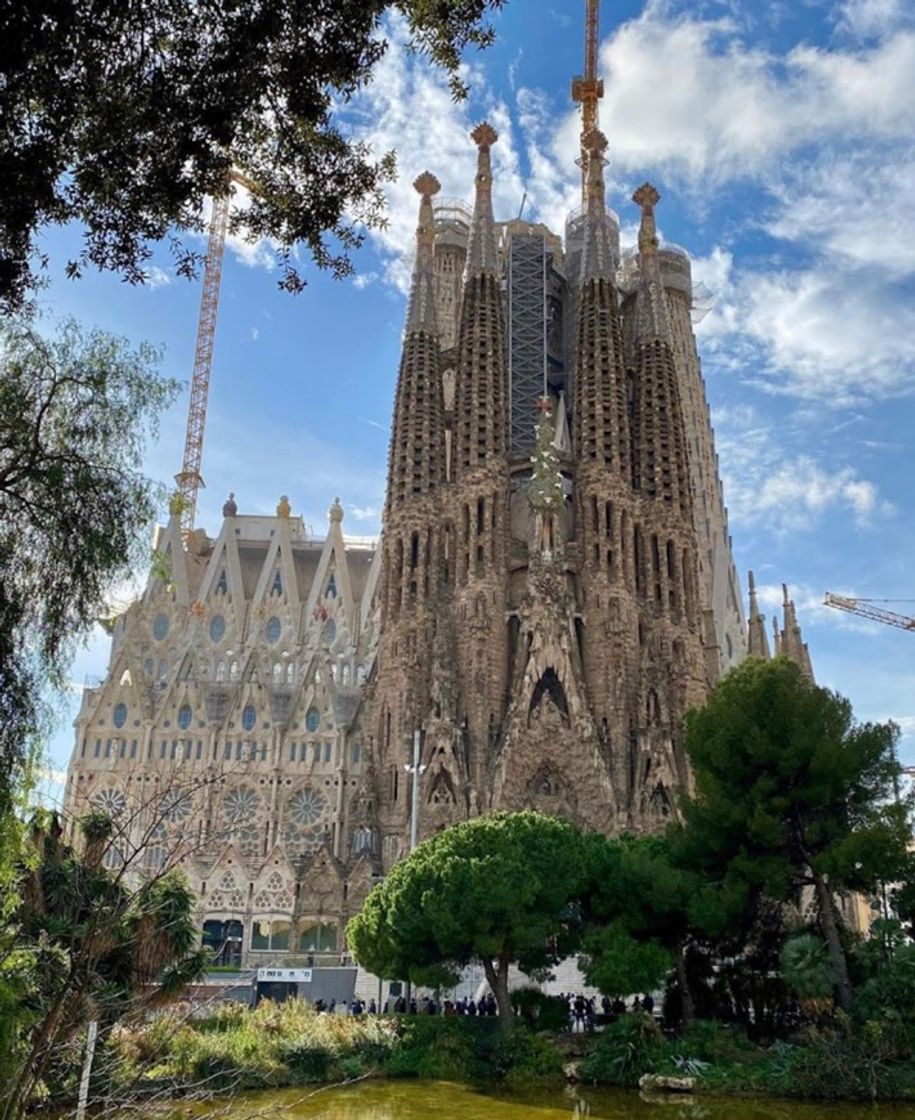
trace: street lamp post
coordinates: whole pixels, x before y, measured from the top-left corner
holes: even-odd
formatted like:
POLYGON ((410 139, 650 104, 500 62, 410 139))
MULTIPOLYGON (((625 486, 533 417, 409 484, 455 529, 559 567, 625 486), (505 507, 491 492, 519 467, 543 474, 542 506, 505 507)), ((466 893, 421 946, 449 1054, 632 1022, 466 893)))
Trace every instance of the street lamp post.
POLYGON ((419 790, 420 778, 427 766, 420 764, 422 733, 421 729, 415 729, 413 736, 413 765, 404 764, 405 771, 413 776, 412 789, 411 814, 410 852, 414 850, 417 844, 418 832, 419 790))
MULTIPOLYGON (((420 728, 415 728, 413 735, 413 765, 405 764, 403 769, 412 776, 410 849, 411 853, 417 846, 418 834, 419 790, 421 775, 427 767, 420 763, 422 732, 420 728)), ((408 978, 406 985, 406 1010, 409 1014, 412 989, 412 984, 408 978)))

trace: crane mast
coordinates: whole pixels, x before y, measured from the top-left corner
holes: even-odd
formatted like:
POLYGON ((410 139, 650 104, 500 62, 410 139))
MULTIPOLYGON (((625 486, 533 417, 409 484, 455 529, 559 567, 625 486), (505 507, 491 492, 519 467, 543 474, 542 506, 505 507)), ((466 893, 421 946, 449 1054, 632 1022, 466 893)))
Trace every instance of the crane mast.
POLYGON ((874 605, 878 600, 869 600, 843 596, 827 592, 825 599, 825 605, 878 622, 906 630, 915 631, 915 619, 874 605))
POLYGON ((209 227, 208 246, 205 261, 186 434, 181 472, 176 477, 181 503, 181 527, 184 532, 190 532, 194 526, 198 488, 204 484, 200 473, 221 277, 229 210, 229 189, 213 198, 213 208, 209 227))
MULTIPOLYGON (((591 130, 598 128, 598 103, 604 92, 603 81, 597 77, 597 63, 599 28, 599 0, 586 0, 585 39, 585 61, 584 74, 573 77, 571 94, 574 101, 581 103, 582 109, 582 138, 591 130)), ((583 143, 580 164, 582 172, 582 187, 583 201, 586 195, 587 167, 587 157, 583 143)))

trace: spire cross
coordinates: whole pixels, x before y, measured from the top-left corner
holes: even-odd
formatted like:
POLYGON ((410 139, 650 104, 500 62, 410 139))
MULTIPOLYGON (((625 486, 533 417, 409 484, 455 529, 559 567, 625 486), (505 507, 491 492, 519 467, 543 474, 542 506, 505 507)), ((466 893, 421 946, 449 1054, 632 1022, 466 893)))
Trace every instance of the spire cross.
POLYGON ((660 194, 652 184, 646 182, 634 192, 632 199, 641 209, 642 215, 638 239, 639 254, 643 256, 656 254, 658 244, 654 208, 660 200, 660 194))
POLYGON ((414 182, 414 187, 421 197, 417 235, 418 248, 432 250, 434 238, 434 223, 432 207, 432 198, 440 191, 440 184, 436 177, 428 171, 423 171, 414 182))
POLYGON ((477 126, 471 133, 471 137, 478 149, 478 160, 476 180, 477 190, 490 190, 492 185, 492 174, 490 160, 490 152, 492 145, 498 140, 498 133, 488 122, 484 121, 477 126))

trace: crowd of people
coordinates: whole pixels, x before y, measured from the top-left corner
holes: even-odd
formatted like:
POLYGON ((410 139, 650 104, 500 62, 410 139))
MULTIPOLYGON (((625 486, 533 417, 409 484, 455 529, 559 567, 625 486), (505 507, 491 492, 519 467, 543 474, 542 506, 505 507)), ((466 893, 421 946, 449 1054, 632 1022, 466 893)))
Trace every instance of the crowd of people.
MULTIPOLYGON (((497 1006, 494 996, 490 993, 485 995, 477 1002, 473 998, 457 1000, 446 999, 440 1002, 428 996, 420 999, 412 998, 408 1002, 404 996, 386 999, 381 1009, 381 1014, 417 1014, 454 1016, 458 1015, 479 1016, 496 1016, 497 1006)), ((356 998, 351 1001, 331 999, 329 1002, 322 999, 315 1000, 315 1009, 333 1014, 368 1015, 378 1014, 378 1006, 374 998, 366 1001, 356 998)))
MULTIPOLYGON (((563 994, 559 997, 568 1003, 570 1027, 573 1033, 586 1033, 594 1030, 598 1022, 598 1011, 595 997, 586 997, 582 994, 563 994)), ((611 998, 607 996, 602 997, 600 1003, 601 1024, 605 1025, 613 1022, 628 1012, 642 1012, 653 1016, 655 1005, 654 998, 649 992, 641 997, 633 997, 631 1006, 627 1007, 625 1001, 620 997, 611 998)))
MULTIPOLYGON (((595 997, 587 997, 583 994, 561 993, 560 998, 568 1004, 570 1030, 574 1033, 592 1032, 597 1025, 611 1023, 628 1012, 643 1012, 649 1015, 654 1015, 655 1002, 650 993, 632 998, 631 1007, 621 998, 601 997, 599 1008, 595 997)), ((394 1014, 462 1016, 496 1016, 497 1004, 491 992, 482 996, 478 1002, 471 998, 438 1001, 428 996, 407 1000, 403 995, 385 1000, 381 1008, 382 1015, 394 1014)), ((379 1007, 374 998, 367 1001, 355 998, 351 1001, 318 999, 315 1003, 316 1010, 334 1014, 359 1016, 379 1014, 379 1007)))

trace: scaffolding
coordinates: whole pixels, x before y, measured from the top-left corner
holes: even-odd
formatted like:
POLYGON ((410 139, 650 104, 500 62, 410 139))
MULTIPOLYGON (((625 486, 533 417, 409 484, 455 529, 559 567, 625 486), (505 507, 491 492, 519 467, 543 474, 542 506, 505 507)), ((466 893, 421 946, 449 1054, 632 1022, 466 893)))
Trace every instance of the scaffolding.
POLYGON ((539 232, 518 232, 508 233, 507 286, 509 373, 510 454, 515 455, 530 453, 533 449, 538 400, 547 392, 548 272, 550 265, 545 238, 539 232))

